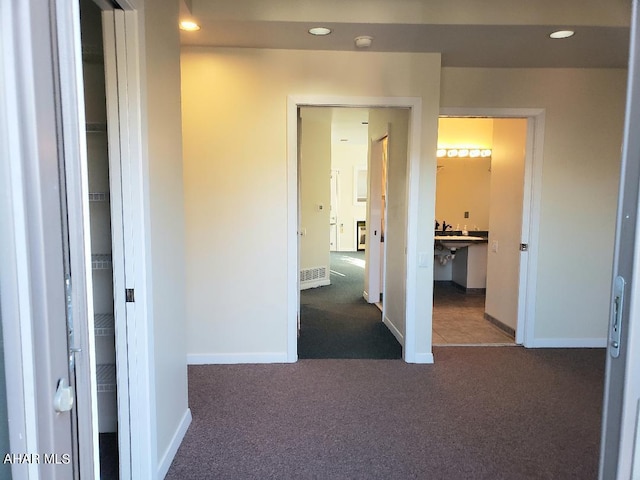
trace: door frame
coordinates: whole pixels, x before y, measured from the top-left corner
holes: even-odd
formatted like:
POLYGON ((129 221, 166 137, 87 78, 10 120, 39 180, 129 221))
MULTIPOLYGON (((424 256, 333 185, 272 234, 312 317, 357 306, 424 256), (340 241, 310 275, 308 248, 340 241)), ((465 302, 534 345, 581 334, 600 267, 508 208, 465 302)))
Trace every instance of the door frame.
POLYGON ((486 108, 444 107, 440 109, 440 116, 479 118, 523 118, 527 120, 527 132, 524 177, 524 187, 521 235, 521 243, 528 245, 528 252, 521 252, 519 274, 518 313, 515 343, 530 347, 535 347, 535 303, 537 283, 540 214, 542 190, 542 177, 545 113, 545 109, 539 108, 486 108))
MULTIPOLYGON (((403 359, 410 364, 423 359, 416 356, 416 313, 417 294, 416 290, 417 252, 417 237, 420 163, 422 122, 422 99, 417 97, 378 97, 299 95, 288 95, 287 100, 287 349, 286 358, 287 362, 297 362, 297 345, 299 300, 298 281, 299 274, 298 241, 298 109, 305 106, 320 107, 351 107, 370 108, 387 107, 408 108, 410 112, 407 185, 407 242, 406 265, 407 280, 405 292, 405 333, 403 349, 403 359)), ((419 321, 430 322, 428 318, 419 321)))

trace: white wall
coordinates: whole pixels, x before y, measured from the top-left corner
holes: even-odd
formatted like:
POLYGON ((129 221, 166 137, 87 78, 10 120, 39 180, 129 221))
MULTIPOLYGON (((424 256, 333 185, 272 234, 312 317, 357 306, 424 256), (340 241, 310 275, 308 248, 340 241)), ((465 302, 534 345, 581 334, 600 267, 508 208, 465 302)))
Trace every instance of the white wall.
POLYGON ((387 108, 385 109, 371 109, 369 119, 369 130, 372 139, 378 139, 388 133, 387 195, 386 200, 386 226, 384 242, 386 251, 385 266, 384 295, 383 299, 385 316, 384 320, 390 328, 403 338, 406 332, 405 316, 406 310, 406 239, 407 211, 407 157, 409 133, 409 109, 387 108))
POLYGON ((356 221, 365 220, 366 216, 366 202, 355 203, 354 175, 357 167, 367 169, 368 145, 344 143, 338 141, 333 143, 331 154, 332 169, 339 171, 339 193, 338 216, 338 231, 339 239, 338 243, 340 251, 357 251, 356 236, 356 221))
POLYGON ((613 245, 626 81, 626 70, 570 69, 497 69, 443 68, 442 74, 441 103, 443 107, 537 107, 546 109, 537 287, 535 306, 535 345, 604 345, 607 324, 613 245), (578 233, 583 241, 565 241, 578 233))
POLYGON ((330 264, 330 246, 329 235, 330 203, 331 147, 331 110, 327 108, 313 107, 305 107, 300 109, 301 120, 300 161, 299 167, 301 227, 306 232, 300 239, 300 269, 320 267, 326 267, 328 272, 330 264))
POLYGON ((171 460, 174 437, 184 425, 183 420, 188 413, 187 396, 185 301, 185 271, 184 216, 180 90, 180 58, 178 24, 178 3, 171 0, 153 1, 153 6, 144 10, 140 17, 144 29, 143 54, 146 59, 143 65, 143 79, 146 90, 143 116, 146 120, 149 195, 148 202, 150 229, 150 258, 152 274, 150 292, 153 308, 153 331, 155 363, 157 438, 158 461, 171 460))
MULTIPOLYGON (((434 248, 430 233, 433 224, 437 120, 439 109, 440 54, 266 50, 191 47, 181 50, 185 179, 188 351, 192 361, 285 361, 287 345, 287 245, 292 239, 287 239, 286 108, 288 95, 313 95, 422 97, 420 172, 415 180, 420 186, 419 208, 420 218, 416 227, 418 248, 430 255, 434 248)), ((432 273, 429 267, 414 271, 419 293, 416 316, 419 320, 416 349, 419 353, 430 354, 432 273)))
POLYGON ((491 176, 489 242, 487 261, 487 288, 485 304, 485 312, 515 331, 517 324, 520 251, 524 182, 524 174, 527 127, 527 119, 495 119, 493 126, 493 153, 491 163, 491 176))

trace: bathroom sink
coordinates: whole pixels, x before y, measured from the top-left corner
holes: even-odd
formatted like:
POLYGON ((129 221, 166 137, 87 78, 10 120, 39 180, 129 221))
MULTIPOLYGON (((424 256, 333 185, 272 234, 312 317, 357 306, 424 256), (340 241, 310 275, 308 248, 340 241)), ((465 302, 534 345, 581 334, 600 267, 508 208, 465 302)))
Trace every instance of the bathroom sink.
POLYGON ((486 240, 482 237, 473 236, 451 235, 436 235, 434 238, 436 242, 450 250, 454 250, 467 247, 471 245, 486 240))

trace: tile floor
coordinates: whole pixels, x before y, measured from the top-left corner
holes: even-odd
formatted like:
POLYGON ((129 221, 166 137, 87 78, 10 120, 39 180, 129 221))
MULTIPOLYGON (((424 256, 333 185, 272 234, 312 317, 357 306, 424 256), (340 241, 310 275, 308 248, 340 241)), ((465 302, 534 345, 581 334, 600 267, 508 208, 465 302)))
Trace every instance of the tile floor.
POLYGON ((484 306, 485 296, 476 294, 466 294, 451 284, 436 282, 434 286, 433 333, 433 345, 515 345, 514 340, 511 336, 501 330, 484 318, 484 306))

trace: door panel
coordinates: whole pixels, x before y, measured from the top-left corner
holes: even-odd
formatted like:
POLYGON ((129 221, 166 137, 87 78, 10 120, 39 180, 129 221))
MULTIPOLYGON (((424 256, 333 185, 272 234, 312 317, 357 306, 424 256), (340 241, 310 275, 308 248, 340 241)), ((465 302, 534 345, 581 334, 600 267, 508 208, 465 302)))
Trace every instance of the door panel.
MULTIPOLYGON (((614 256, 613 281, 607 354, 605 393, 604 397, 600 473, 600 479, 626 479, 631 477, 631 464, 638 399, 640 395, 638 381, 632 382, 627 370, 629 361, 637 361, 638 352, 631 349, 636 347, 629 342, 631 325, 630 314, 637 318, 637 305, 631 305, 631 298, 638 273, 637 266, 638 260, 633 257, 638 252, 637 223, 638 198, 640 177, 640 137, 636 133, 640 125, 640 79, 636 73, 640 64, 638 50, 640 46, 638 4, 634 1, 631 36, 631 50, 621 173, 621 188, 619 196, 614 256)), ((633 300, 638 296, 637 291, 633 300)))
POLYGON ((383 253, 381 228, 382 222, 382 184, 381 180, 382 176, 384 144, 382 140, 375 140, 371 142, 368 170, 368 186, 369 184, 367 208, 365 252, 365 275, 364 296, 368 303, 379 303, 382 290, 381 280, 382 258, 383 253))
POLYGON ((70 479, 77 475, 77 456, 72 455, 75 447, 72 434, 72 411, 56 412, 53 407, 54 395, 60 381, 70 384, 72 380, 69 370, 67 319, 67 306, 65 290, 65 270, 68 235, 61 220, 66 217, 64 161, 62 113, 60 105, 61 89, 65 87, 59 76, 59 46, 53 40, 57 35, 50 17, 50 2, 43 0, 25 2, 29 12, 19 18, 29 18, 32 45, 36 46, 31 51, 27 45, 20 45, 25 51, 18 52, 22 59, 30 59, 31 64, 17 73, 20 82, 19 92, 34 103, 30 105, 32 114, 21 119, 22 166, 24 195, 27 200, 25 213, 29 278, 28 293, 31 310, 31 324, 35 364, 35 396, 38 431, 38 452, 53 454, 58 462, 42 462, 38 467, 41 478, 70 479), (31 65, 36 65, 38 70, 35 75, 31 75, 31 65))

